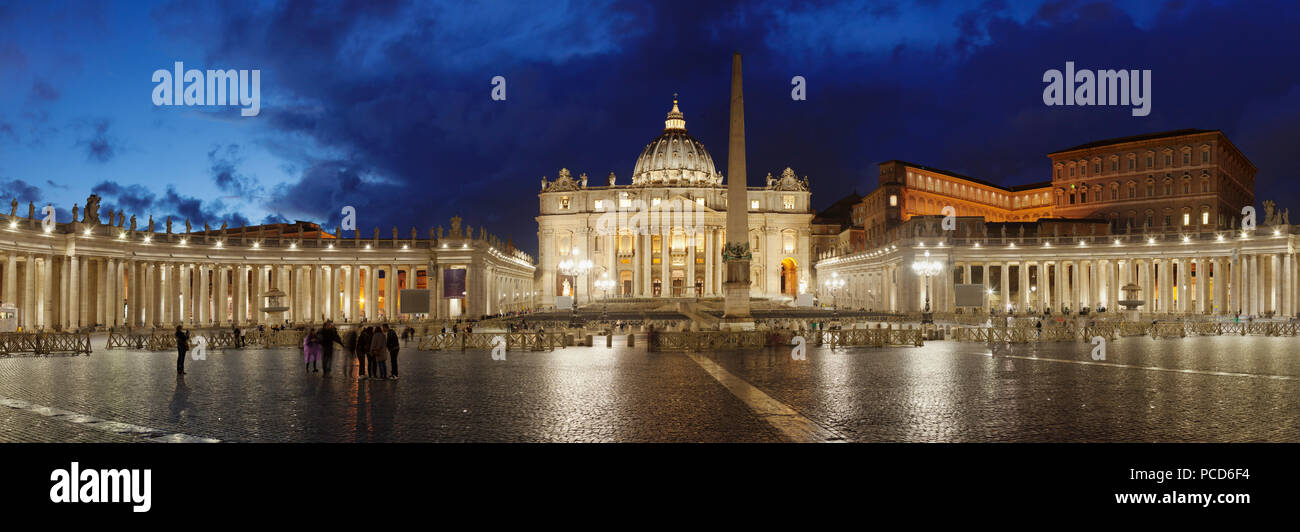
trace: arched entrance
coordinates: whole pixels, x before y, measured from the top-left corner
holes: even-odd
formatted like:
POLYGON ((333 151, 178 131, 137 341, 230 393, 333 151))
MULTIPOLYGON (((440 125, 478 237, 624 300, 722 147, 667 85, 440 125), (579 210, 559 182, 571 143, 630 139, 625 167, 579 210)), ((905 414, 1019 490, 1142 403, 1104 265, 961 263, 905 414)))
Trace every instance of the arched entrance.
POLYGON ((798 269, 797 264, 793 258, 787 257, 781 261, 780 288, 781 293, 792 296, 798 296, 798 269))

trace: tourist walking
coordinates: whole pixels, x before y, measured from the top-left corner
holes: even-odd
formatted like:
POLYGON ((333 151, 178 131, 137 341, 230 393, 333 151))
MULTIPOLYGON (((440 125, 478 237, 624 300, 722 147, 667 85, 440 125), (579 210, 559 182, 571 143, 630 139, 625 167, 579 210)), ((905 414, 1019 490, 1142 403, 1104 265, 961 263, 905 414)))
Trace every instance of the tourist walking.
POLYGON ((329 376, 331 372, 331 366, 334 350, 334 344, 344 345, 335 328, 332 320, 325 320, 323 328, 319 331, 318 336, 319 345, 321 352, 321 361, 325 377, 329 376))
POLYGON ((353 365, 356 359, 360 356, 357 351, 358 334, 355 327, 349 329, 347 333, 343 336, 343 347, 355 358, 344 361, 345 377, 351 378, 354 374, 353 365))
POLYGON ((305 371, 314 372, 318 372, 317 363, 320 359, 320 343, 315 334, 315 330, 308 329, 303 341, 303 345, 305 360, 305 371))
POLYGON ((373 332, 370 347, 370 354, 372 361, 372 372, 371 377, 383 380, 387 378, 387 363, 388 357, 387 338, 382 330, 377 327, 373 332))
POLYGON ((183 329, 183 325, 177 325, 175 335, 178 354, 177 363, 177 374, 182 375, 186 374, 184 368, 185 356, 188 350, 189 342, 189 333, 183 329))
POLYGON ((395 330, 386 325, 384 327, 386 334, 386 346, 391 359, 391 369, 392 367, 391 379, 396 381, 399 377, 398 372, 398 357, 400 346, 398 336, 395 330))

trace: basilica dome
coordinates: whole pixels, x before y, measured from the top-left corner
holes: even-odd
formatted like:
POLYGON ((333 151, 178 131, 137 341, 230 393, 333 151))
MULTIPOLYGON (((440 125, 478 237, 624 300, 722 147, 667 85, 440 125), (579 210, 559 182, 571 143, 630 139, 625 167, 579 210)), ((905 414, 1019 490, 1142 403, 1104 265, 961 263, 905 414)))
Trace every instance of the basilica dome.
POLYGON ((718 174, 710 155, 700 142, 687 133, 683 114, 679 109, 675 94, 673 106, 667 116, 663 133, 647 145, 636 162, 632 177, 632 185, 651 186, 695 186, 718 185, 722 184, 722 176, 718 174))

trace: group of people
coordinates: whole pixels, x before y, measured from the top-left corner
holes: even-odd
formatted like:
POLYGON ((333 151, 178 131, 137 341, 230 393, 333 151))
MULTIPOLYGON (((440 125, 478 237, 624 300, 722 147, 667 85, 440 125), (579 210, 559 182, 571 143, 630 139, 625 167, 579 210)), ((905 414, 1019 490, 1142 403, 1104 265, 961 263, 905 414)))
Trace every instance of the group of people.
MULTIPOLYGON (((356 372, 361 380, 372 379, 395 380, 399 378, 398 358, 401 342, 397 331, 387 324, 350 329, 344 336, 340 336, 332 320, 327 320, 320 329, 307 329, 302 344, 305 363, 304 370, 308 373, 323 373, 327 378, 331 373, 336 344, 353 353, 356 360, 356 372), (389 371, 391 360, 391 377, 389 371)), ((178 354, 177 363, 177 375, 185 375, 184 363, 190 344, 190 333, 178 324, 175 333, 178 354)), ((351 360, 344 363, 345 376, 352 377, 355 369, 351 360)), ((402 336, 413 337, 415 332, 411 332, 402 336)))
MULTIPOLYGON (((358 330, 354 328, 348 331, 341 345, 352 351, 356 359, 357 376, 360 380, 373 379, 398 380, 399 374, 398 357, 401 345, 397 331, 387 324, 376 326, 366 326, 358 330), (391 360, 391 377, 388 373, 391 360)), ((350 363, 345 366, 345 375, 349 377, 353 376, 353 367, 350 363)))

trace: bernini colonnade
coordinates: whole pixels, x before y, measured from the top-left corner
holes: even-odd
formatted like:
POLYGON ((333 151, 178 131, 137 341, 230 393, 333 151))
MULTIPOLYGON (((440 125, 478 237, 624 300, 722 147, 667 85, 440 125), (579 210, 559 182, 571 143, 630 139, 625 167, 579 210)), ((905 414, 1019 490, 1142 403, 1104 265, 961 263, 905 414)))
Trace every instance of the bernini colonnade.
POLYGON ((38 219, 10 216, 0 243, 0 298, 17 307, 22 330, 72 330, 95 326, 172 326, 179 323, 199 327, 278 323, 282 319, 298 323, 370 321, 410 317, 399 313, 400 289, 429 289, 429 318, 474 317, 533 308, 533 259, 481 231, 475 237, 453 218, 451 231, 426 238, 401 238, 379 239, 377 229, 372 238, 333 238, 312 225, 314 238, 302 238, 303 232, 265 237, 254 228, 185 233, 156 232, 98 223, 89 212, 83 220, 44 229, 38 219), (283 319, 264 312, 263 295, 275 287, 285 293, 283 319), (460 294, 448 293, 447 281, 452 280, 460 294))

